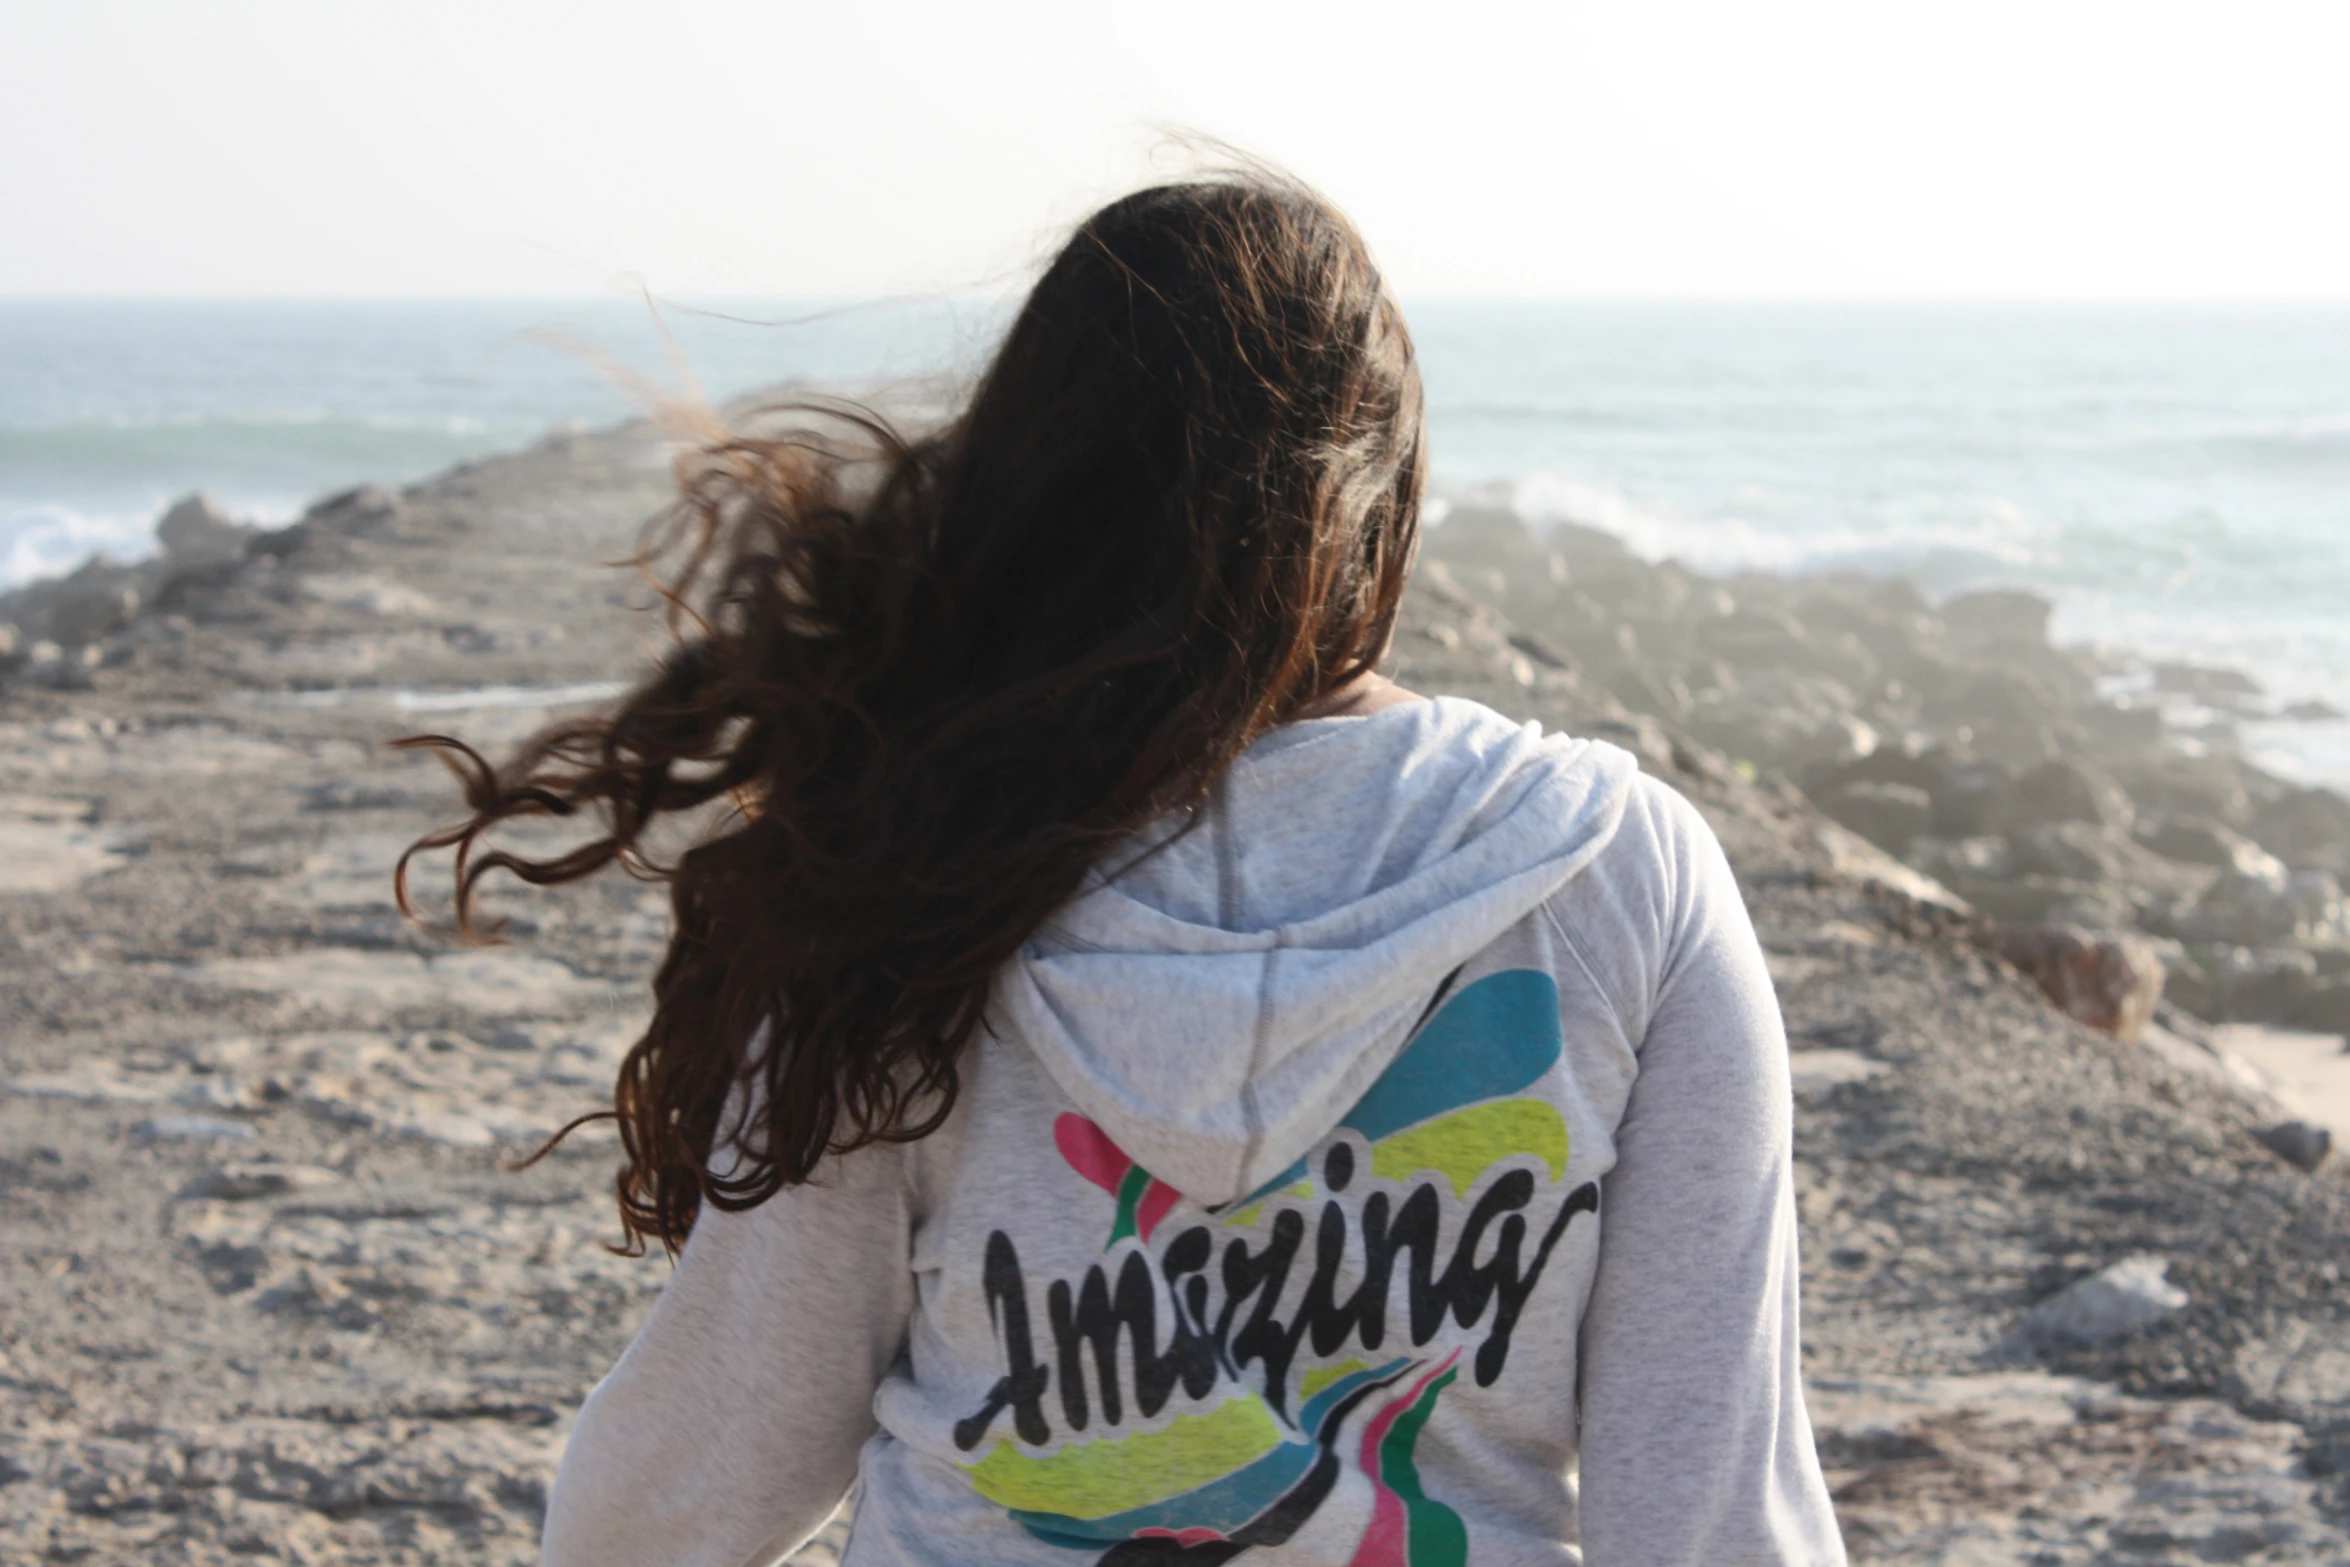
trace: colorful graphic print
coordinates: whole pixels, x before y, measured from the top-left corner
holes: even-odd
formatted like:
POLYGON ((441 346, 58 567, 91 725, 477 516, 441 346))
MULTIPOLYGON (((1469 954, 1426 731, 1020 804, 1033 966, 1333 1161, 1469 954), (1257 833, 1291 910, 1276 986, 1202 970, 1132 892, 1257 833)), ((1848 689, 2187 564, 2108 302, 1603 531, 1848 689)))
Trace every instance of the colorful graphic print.
POLYGON ((1014 1242, 1001 1230, 990 1236, 982 1271, 1007 1367, 988 1400, 954 1434, 966 1452, 996 1438, 966 1470, 972 1485, 1042 1541, 1099 1554, 1099 1567, 1225 1562, 1255 1548, 1317 1541, 1323 1555, 1349 1554, 1350 1567, 1461 1567, 1467 1534, 1460 1516, 1422 1489, 1416 1446, 1442 1395, 1467 1368, 1481 1387, 1500 1377, 1517 1319, 1571 1218, 1597 1210, 1595 1185, 1564 1195, 1538 1240, 1531 1233, 1537 1169, 1554 1192, 1568 1165, 1569 1133, 1555 1105, 1524 1095, 1561 1056, 1556 986, 1538 969, 1487 975, 1446 1000, 1322 1145, 1252 1194, 1158 1239, 1184 1198, 1134 1163, 1089 1119, 1062 1115, 1053 1136, 1064 1162, 1114 1200, 1103 1262, 1046 1288, 1042 1347, 1014 1242), (1424 1353, 1377 1355, 1392 1330, 1424 1353), (1345 1258, 1362 1257, 1361 1283, 1342 1292, 1345 1258), (1179 1394, 1198 1409, 1156 1419, 1179 1394), (1390 1296, 1401 1283, 1405 1310, 1390 1323, 1390 1296), (1320 1201, 1310 1244, 1305 1206, 1320 1201), (1293 1267, 1305 1271, 1303 1293, 1289 1288, 1293 1267))

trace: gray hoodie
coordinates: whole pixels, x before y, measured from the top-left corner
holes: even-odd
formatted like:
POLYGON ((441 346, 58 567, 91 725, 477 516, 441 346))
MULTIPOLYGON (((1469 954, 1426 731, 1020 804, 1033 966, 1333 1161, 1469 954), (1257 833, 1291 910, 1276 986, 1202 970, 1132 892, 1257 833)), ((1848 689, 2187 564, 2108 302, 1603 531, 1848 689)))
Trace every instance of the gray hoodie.
POLYGON ((1836 1563, 1844 1559, 1802 1404, 1785 1040, 1761 955, 1725 859, 1695 811, 1613 748, 1522 729, 1477 704, 1448 699, 1282 728, 1238 761, 1191 832, 1157 834, 1114 859, 1004 972, 956 1113, 927 1140, 838 1157, 822 1178, 742 1215, 705 1212, 641 1334, 581 1410, 555 1484, 544 1543, 548 1567, 769 1564, 797 1546, 862 1482, 844 1567, 1206 1567, 1232 1560, 1319 1567, 1836 1563))

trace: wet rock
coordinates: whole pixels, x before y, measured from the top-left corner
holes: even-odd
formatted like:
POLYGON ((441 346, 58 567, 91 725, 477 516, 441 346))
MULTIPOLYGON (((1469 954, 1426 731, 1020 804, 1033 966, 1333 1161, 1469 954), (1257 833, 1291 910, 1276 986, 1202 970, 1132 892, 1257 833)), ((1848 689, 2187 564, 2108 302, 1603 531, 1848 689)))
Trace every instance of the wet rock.
POLYGON ((2257 1135, 2261 1143, 2286 1162, 2306 1172, 2315 1172, 2327 1162, 2332 1152, 2333 1138, 2330 1129, 2302 1120, 2287 1120, 2262 1129, 2257 1135))
POLYGON ((2142 938, 2110 931, 2093 931, 2066 924, 2000 929, 1992 940, 1994 950, 2033 979, 2050 1000, 2076 1020, 2129 1042, 2140 1038, 2162 994, 2164 967, 2154 946, 2142 938))
POLYGON ((2075 1282, 2033 1308, 2025 1320, 2026 1336, 2048 1348, 2088 1347, 2154 1325, 2189 1305, 2188 1293, 2166 1280, 2168 1260, 2151 1254, 2127 1257, 2075 1282))

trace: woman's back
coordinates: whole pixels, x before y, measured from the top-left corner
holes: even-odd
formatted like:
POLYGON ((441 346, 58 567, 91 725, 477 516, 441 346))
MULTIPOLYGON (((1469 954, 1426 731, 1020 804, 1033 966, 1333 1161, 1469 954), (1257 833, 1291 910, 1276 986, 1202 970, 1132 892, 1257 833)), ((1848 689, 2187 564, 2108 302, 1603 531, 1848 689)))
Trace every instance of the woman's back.
POLYGON ((797 1544, 862 1477, 850 1567, 1234 1559, 1361 1567, 1592 1562, 1825 1562, 1841 1556, 1801 1406, 1785 1049, 1758 949, 1720 851, 1692 812, 1614 751, 1523 731, 1474 704, 1409 701, 1378 679, 1414 555, 1425 466, 1421 390, 1407 327, 1359 234, 1295 181, 1245 171, 1137 192, 1088 217, 1043 273, 962 411, 919 439, 841 407, 854 450, 792 425, 688 455, 658 560, 683 644, 608 713, 545 731, 502 769, 442 737, 474 814, 419 847, 457 846, 460 910, 485 872, 572 881, 617 861, 670 882, 675 925, 647 1025, 614 1083, 623 1230, 684 1254, 647 1326, 580 1415, 553 1494, 545 1551, 554 1566, 765 1563, 797 1544), (515 816, 588 813, 603 832, 544 860, 475 852, 484 833, 515 816), (649 862, 656 827, 682 816, 707 828, 675 864, 649 862))
POLYGON ((1539 738, 1472 704, 1445 701, 1285 727, 1243 756, 1191 832, 1120 857, 1007 968, 954 1117, 922 1142, 844 1155, 822 1179, 747 1214, 705 1219, 645 1334, 583 1413, 555 1500, 550 1562, 752 1562, 814 1529, 862 1461, 863 1490, 846 1565, 1266 1560, 1330 1565, 1560 1564, 1581 1537, 1597 1562, 1830 1561, 1840 1556, 1802 1410, 1796 1353, 1784 1055, 1759 958, 1718 851, 1692 812, 1608 747, 1539 738))

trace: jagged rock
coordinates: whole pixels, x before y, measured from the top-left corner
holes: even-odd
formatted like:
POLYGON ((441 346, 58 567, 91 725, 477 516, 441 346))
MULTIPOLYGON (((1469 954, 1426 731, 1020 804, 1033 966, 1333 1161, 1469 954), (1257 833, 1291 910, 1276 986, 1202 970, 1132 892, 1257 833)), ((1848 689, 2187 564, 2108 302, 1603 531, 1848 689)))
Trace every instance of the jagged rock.
POLYGON ((1914 839, 1926 833, 1932 822, 1932 798, 1925 789, 1902 783, 1855 780, 1827 794, 1819 803, 1826 813, 1873 843, 1897 855, 1905 853, 1914 839))
POLYGON ((204 493, 195 493, 173 504, 156 523, 156 536, 170 565, 177 569, 200 569, 234 562, 242 557, 248 543, 260 533, 259 528, 238 521, 204 493))
POLYGON ((2035 593, 2017 590, 1989 590, 1961 594, 1942 605, 1939 616, 1955 640, 1976 645, 2031 646, 2046 645, 2048 623, 2054 607, 2052 601, 2035 593))
POLYGON ((2154 946, 2141 937, 2110 931, 2092 931, 2069 924, 2000 929, 1993 938, 1993 949, 2032 978, 2051 1001, 2076 1020, 2129 1042, 2139 1039, 2163 993, 2164 967, 2154 946))
POLYGON ((2259 1141, 2286 1162, 2304 1171, 2313 1173, 2322 1167, 2331 1156, 2333 1140, 2330 1129, 2300 1120, 2289 1120, 2266 1127, 2257 1134, 2259 1141))
POLYGON ((2002 813, 2008 826, 2018 829, 2076 820, 2127 830, 2135 819, 2131 798, 2113 778, 2082 762, 2060 760, 2043 763, 2018 776, 2002 802, 2002 813))
POLYGON ((2125 1258, 2073 1283, 2032 1309, 2025 1322, 2026 1335, 2051 1348, 2090 1346, 2156 1324, 2190 1304, 2188 1293, 2167 1281, 2168 1260, 2147 1254, 2125 1258))

